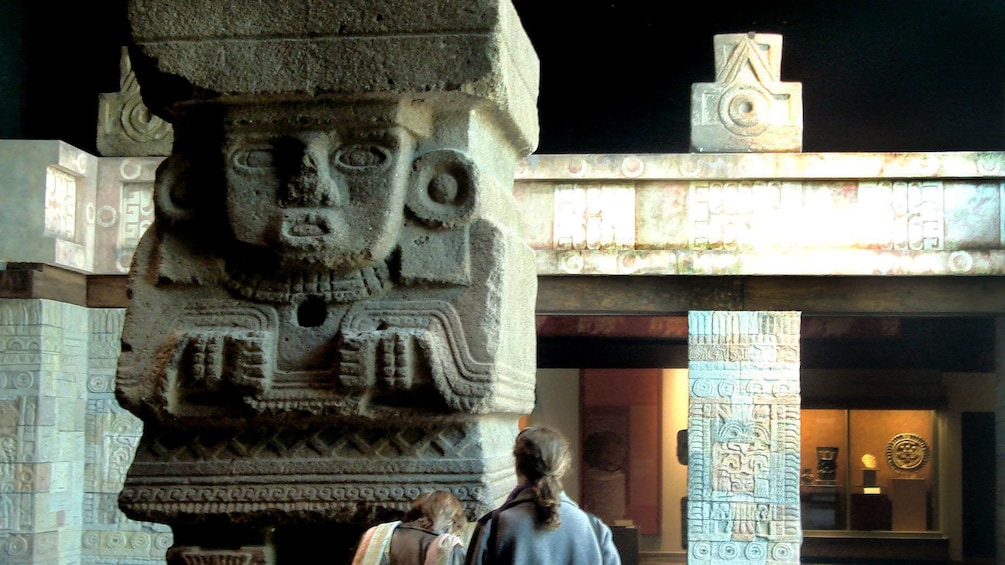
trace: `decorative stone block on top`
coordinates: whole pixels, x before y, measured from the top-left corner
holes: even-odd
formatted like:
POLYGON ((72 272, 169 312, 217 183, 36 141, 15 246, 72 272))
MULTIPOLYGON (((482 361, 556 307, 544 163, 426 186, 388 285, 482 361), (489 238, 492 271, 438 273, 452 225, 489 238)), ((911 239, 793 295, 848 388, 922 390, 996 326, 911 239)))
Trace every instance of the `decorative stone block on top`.
POLYGON ((346 2, 187 2, 133 0, 128 7, 134 36, 131 57, 148 106, 175 126, 174 153, 159 166, 154 188, 155 220, 138 244, 130 272, 130 295, 115 386, 119 402, 144 420, 143 435, 119 500, 130 517, 184 526, 175 556, 224 542, 219 530, 187 527, 209 523, 229 532, 318 521, 361 524, 401 512, 422 489, 445 488, 457 494, 473 516, 498 502, 512 484, 511 449, 518 416, 531 412, 534 400, 536 271, 511 194, 515 163, 536 146, 537 61, 509 0, 389 3, 359 0, 346 2))
POLYGON ((697 152, 770 152, 801 151, 803 128, 801 83, 781 83, 781 61, 782 35, 750 33, 744 34, 723 34, 714 36, 716 78, 714 83, 696 83, 692 85, 691 118, 691 149, 697 152))
POLYGON ((294 94, 306 99, 328 95, 404 97, 410 100, 443 100, 440 110, 458 103, 468 106, 483 106, 508 136, 514 151, 521 155, 533 152, 538 140, 537 96, 539 88, 539 62, 510 0, 477 0, 469 1, 415 0, 404 6, 377 0, 355 0, 336 2, 289 2, 285 0, 231 0, 226 11, 213 1, 188 2, 183 9, 170 0, 133 0, 128 6, 134 45, 131 55, 148 106, 158 115, 180 101, 216 101, 230 103, 260 96, 277 95, 288 100, 294 94))
POLYGON ((123 157, 158 156, 166 156, 170 154, 173 141, 173 128, 167 122, 151 113, 142 100, 139 85, 132 69, 127 50, 123 48, 120 60, 120 92, 99 94, 98 128, 96 142, 99 153, 106 157, 118 156, 123 157))

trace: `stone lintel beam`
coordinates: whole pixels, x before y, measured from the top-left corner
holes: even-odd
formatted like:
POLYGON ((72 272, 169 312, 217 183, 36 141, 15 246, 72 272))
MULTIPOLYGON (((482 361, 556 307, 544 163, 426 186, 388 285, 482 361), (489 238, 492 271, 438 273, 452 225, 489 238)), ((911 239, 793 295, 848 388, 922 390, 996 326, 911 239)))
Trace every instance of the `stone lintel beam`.
POLYGON ((128 6, 133 42, 131 55, 146 103, 153 112, 168 119, 193 102, 239 103, 243 100, 350 97, 429 99, 443 105, 488 109, 505 130, 517 153, 526 154, 535 149, 538 137, 537 104, 539 61, 509 0, 477 0, 461 2, 418 0, 406 3, 390 3, 377 0, 354 0, 335 2, 271 0, 196 1, 181 3, 169 0, 132 0, 128 6))

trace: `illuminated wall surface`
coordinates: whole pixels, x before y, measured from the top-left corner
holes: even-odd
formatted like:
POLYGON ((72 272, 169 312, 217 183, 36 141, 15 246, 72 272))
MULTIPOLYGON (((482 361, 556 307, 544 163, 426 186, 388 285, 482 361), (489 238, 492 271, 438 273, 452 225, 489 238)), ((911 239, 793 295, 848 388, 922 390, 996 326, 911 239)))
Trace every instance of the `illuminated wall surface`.
MULTIPOLYGON (((522 161, 516 173, 515 194, 541 274, 845 275, 981 275, 1005 273, 1005 187, 1005 152, 955 152, 951 153, 836 153, 593 155, 538 155, 522 161)), ((0 169, 11 181, 0 186, 0 196, 8 203, 0 254, 7 261, 48 263, 97 274, 125 274, 134 248, 153 217, 153 176, 160 157, 95 157, 58 141, 0 141, 0 169)))
POLYGON ((1000 153, 926 153, 586 155, 543 155, 530 157, 517 172, 516 193, 537 253, 539 274, 856 275, 962 275, 1001 274, 1005 268, 1005 233, 1002 228, 1004 155, 1000 153))

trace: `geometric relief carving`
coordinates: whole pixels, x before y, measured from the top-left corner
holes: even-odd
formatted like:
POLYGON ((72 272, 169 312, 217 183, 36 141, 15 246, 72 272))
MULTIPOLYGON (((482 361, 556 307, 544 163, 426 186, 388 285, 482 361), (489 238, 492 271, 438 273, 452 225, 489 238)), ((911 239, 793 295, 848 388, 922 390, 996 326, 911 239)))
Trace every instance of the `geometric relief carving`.
POLYGON ((943 181, 905 181, 887 182, 860 182, 858 189, 859 207, 861 211, 858 220, 859 229, 869 230, 862 235, 863 243, 875 245, 884 250, 905 251, 937 251, 945 249, 945 202, 943 181))
POLYGON ((139 558, 151 558, 150 563, 163 563, 164 555, 173 543, 173 535, 169 532, 84 530, 82 537, 82 548, 84 557, 91 555, 101 556, 102 560, 94 563, 99 564, 107 563, 112 560, 121 560, 126 563, 139 558))
POLYGON ((127 157, 115 158, 105 157, 99 161, 98 185, 94 207, 95 253, 95 273, 127 273, 139 241, 154 219, 154 205, 153 198, 155 171, 159 163, 164 159, 160 157, 127 157))
POLYGON ((412 499, 425 489, 438 488, 451 491, 473 512, 491 503, 499 481, 507 480, 504 472, 488 481, 483 476, 489 469, 483 458, 482 437, 509 432, 493 426, 487 429, 478 424, 448 423, 436 425, 354 427, 346 425, 313 429, 260 427, 225 433, 218 429, 197 433, 170 430, 142 439, 120 497, 122 508, 162 516, 210 513, 225 507, 230 512, 258 513, 278 510, 314 514, 325 519, 368 520, 377 507, 399 512, 407 509, 412 499), (243 481, 234 484, 228 477, 240 471, 243 481), (171 476, 186 476, 182 485, 171 476))
POLYGON ((46 174, 46 183, 44 219, 44 235, 54 238, 54 259, 55 264, 78 269, 89 269, 88 251, 83 243, 87 240, 83 227, 76 225, 84 220, 84 216, 78 217, 77 211, 78 191, 77 187, 78 177, 54 166, 48 166, 46 174))
POLYGON ((801 84, 780 82, 782 35, 749 33, 745 34, 720 34, 714 36, 716 78, 714 83, 693 83, 691 99, 691 148, 697 152, 746 152, 801 151, 803 130, 801 84))
MULTIPOLYGON (((378 472, 382 461, 406 457, 432 457, 448 453, 458 458, 477 455, 477 444, 467 431, 467 425, 458 423, 435 426, 422 426, 395 431, 394 428, 353 427, 341 425, 310 429, 290 427, 248 428, 228 433, 215 430, 197 431, 168 429, 157 435, 144 436, 143 449, 156 453, 160 461, 204 461, 209 466, 215 461, 226 463, 248 457, 264 464, 271 460, 301 459, 314 460, 323 465, 339 465, 343 459, 378 472)), ((448 460, 430 461, 433 466, 448 460)))
POLYGON ((47 170, 45 201, 45 218, 44 235, 69 241, 73 241, 76 235, 76 177, 50 165, 47 170))
POLYGON ((153 182, 124 182, 122 186, 120 214, 118 236, 116 244, 116 265, 123 273, 127 272, 136 248, 142 235, 149 227, 153 221, 153 182))
POLYGON ((101 480, 96 486, 97 492, 115 492, 120 489, 125 479, 126 473, 134 455, 142 429, 142 421, 130 414, 122 414, 115 416, 107 415, 104 419, 111 420, 110 425, 101 436, 101 456, 98 460, 98 467, 101 471, 101 480))
POLYGON ((688 423, 688 519, 689 559, 704 563, 731 563, 739 561, 797 562, 800 531, 799 494, 799 423, 798 312, 691 312, 689 316, 689 357, 690 403, 688 423))
POLYGON ((859 181, 850 183, 795 181, 695 181, 691 183, 686 207, 691 248, 749 252, 773 248, 790 249, 866 248, 885 251, 944 251, 946 238, 944 184, 940 181, 859 181))
POLYGON ((635 187, 608 185, 600 187, 573 186, 555 188, 554 195, 553 241, 556 249, 605 249, 634 247, 636 234, 635 187))

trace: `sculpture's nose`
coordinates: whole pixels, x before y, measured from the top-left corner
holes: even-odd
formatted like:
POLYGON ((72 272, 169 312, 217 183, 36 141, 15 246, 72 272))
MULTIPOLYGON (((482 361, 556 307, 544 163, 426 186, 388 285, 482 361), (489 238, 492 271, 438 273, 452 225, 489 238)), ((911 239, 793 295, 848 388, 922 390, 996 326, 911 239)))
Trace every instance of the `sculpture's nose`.
POLYGON ((332 176, 327 164, 328 148, 326 143, 320 140, 309 140, 300 148, 299 162, 292 168, 291 173, 285 183, 285 193, 284 204, 291 207, 329 207, 341 205, 344 200, 341 188, 332 176))

